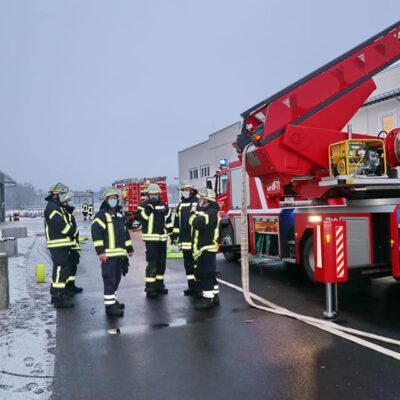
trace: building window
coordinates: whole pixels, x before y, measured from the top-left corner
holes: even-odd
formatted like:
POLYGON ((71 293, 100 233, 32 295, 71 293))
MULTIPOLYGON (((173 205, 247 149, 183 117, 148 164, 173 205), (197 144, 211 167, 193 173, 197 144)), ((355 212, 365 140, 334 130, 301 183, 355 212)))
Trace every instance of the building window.
POLYGON ((383 114, 380 114, 379 116, 380 122, 379 120, 380 129, 385 131, 388 133, 392 130, 397 126, 397 121, 396 114, 393 110, 392 112, 388 112, 383 114))
POLYGON ((206 177, 210 176, 210 169, 209 165, 205 165, 200 167, 200 176, 202 177, 206 177))
POLYGON ((198 173, 198 168, 193 168, 189 170, 189 172, 190 180, 194 179, 198 179, 199 178, 198 173))

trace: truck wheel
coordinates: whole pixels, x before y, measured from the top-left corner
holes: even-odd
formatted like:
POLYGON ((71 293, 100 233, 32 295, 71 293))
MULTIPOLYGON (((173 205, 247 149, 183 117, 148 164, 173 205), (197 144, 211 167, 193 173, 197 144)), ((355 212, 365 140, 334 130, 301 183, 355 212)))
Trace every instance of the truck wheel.
POLYGON ((307 277, 311 280, 309 281, 315 282, 314 277, 315 266, 314 253, 314 243, 313 236, 309 236, 306 240, 303 248, 302 255, 302 261, 307 277))
MULTIPOLYGON (((224 246, 232 246, 234 243, 234 235, 233 230, 231 226, 227 226, 222 229, 221 236, 221 245, 224 246)), ((229 251, 223 251, 223 255, 226 260, 229 261, 235 261, 239 260, 240 256, 240 253, 229 251)))

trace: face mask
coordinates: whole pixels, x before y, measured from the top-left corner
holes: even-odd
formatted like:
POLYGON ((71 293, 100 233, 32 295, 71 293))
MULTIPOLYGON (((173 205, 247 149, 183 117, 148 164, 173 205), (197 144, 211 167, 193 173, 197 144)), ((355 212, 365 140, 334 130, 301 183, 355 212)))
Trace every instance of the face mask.
POLYGON ((59 202, 62 203, 66 200, 65 199, 66 195, 64 194, 60 194, 59 197, 59 202))
POLYGON ((182 191, 182 196, 184 199, 188 199, 190 196, 190 192, 188 191, 182 191))
POLYGON ((158 200, 158 196, 156 195, 149 195, 150 200, 154 200, 152 201, 157 200, 158 200))
POLYGON ((118 202, 118 200, 116 199, 108 199, 108 204, 111 208, 115 208, 117 206, 118 202))
POLYGON ((69 207, 75 207, 75 203, 71 200, 72 201, 68 201, 67 203, 69 207))

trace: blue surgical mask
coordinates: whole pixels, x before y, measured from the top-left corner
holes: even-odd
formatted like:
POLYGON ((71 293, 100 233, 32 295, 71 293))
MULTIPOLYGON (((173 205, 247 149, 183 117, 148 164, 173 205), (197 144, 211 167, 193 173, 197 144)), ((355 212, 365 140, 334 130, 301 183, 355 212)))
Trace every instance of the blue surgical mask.
POLYGON ((115 208, 117 206, 118 202, 118 200, 116 199, 108 199, 108 204, 111 208, 115 208))
POLYGON ((66 195, 64 194, 60 194, 59 197, 59 202, 61 203, 65 202, 65 199, 66 195))
POLYGON ((71 200, 67 202, 68 206, 71 207, 75 207, 75 204, 73 200, 71 200))

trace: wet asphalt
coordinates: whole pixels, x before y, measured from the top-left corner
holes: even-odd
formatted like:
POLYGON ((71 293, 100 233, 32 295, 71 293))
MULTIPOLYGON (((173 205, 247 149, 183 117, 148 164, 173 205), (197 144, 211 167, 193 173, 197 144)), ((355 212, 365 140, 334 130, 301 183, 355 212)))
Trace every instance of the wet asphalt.
MULTIPOLYGON (((400 399, 400 362, 297 321, 250 308, 239 292, 221 285, 221 305, 217 308, 202 312, 194 310, 192 298, 183 296, 186 285, 182 260, 168 259, 166 277, 169 294, 155 299, 147 300, 144 291, 144 247, 139 234, 134 234, 135 253, 129 273, 121 282, 118 297, 126 306, 124 318, 112 319, 106 317, 103 304, 103 291, 100 266, 90 241, 82 245, 81 262, 77 275, 77 285, 84 287, 84 292, 75 297, 75 309, 57 311, 57 337, 53 400, 104 399, 272 399, 400 399)), ((400 284, 390 279, 386 278, 369 282, 360 282, 339 288, 340 312, 339 322, 347 326, 400 339, 400 284)), ((302 274, 278 263, 257 266, 254 262, 251 268, 251 291, 267 299, 297 312, 320 317, 324 307, 324 287, 309 283, 302 274)), ((228 263, 219 255, 218 260, 219 278, 240 285, 240 263, 228 263)))

